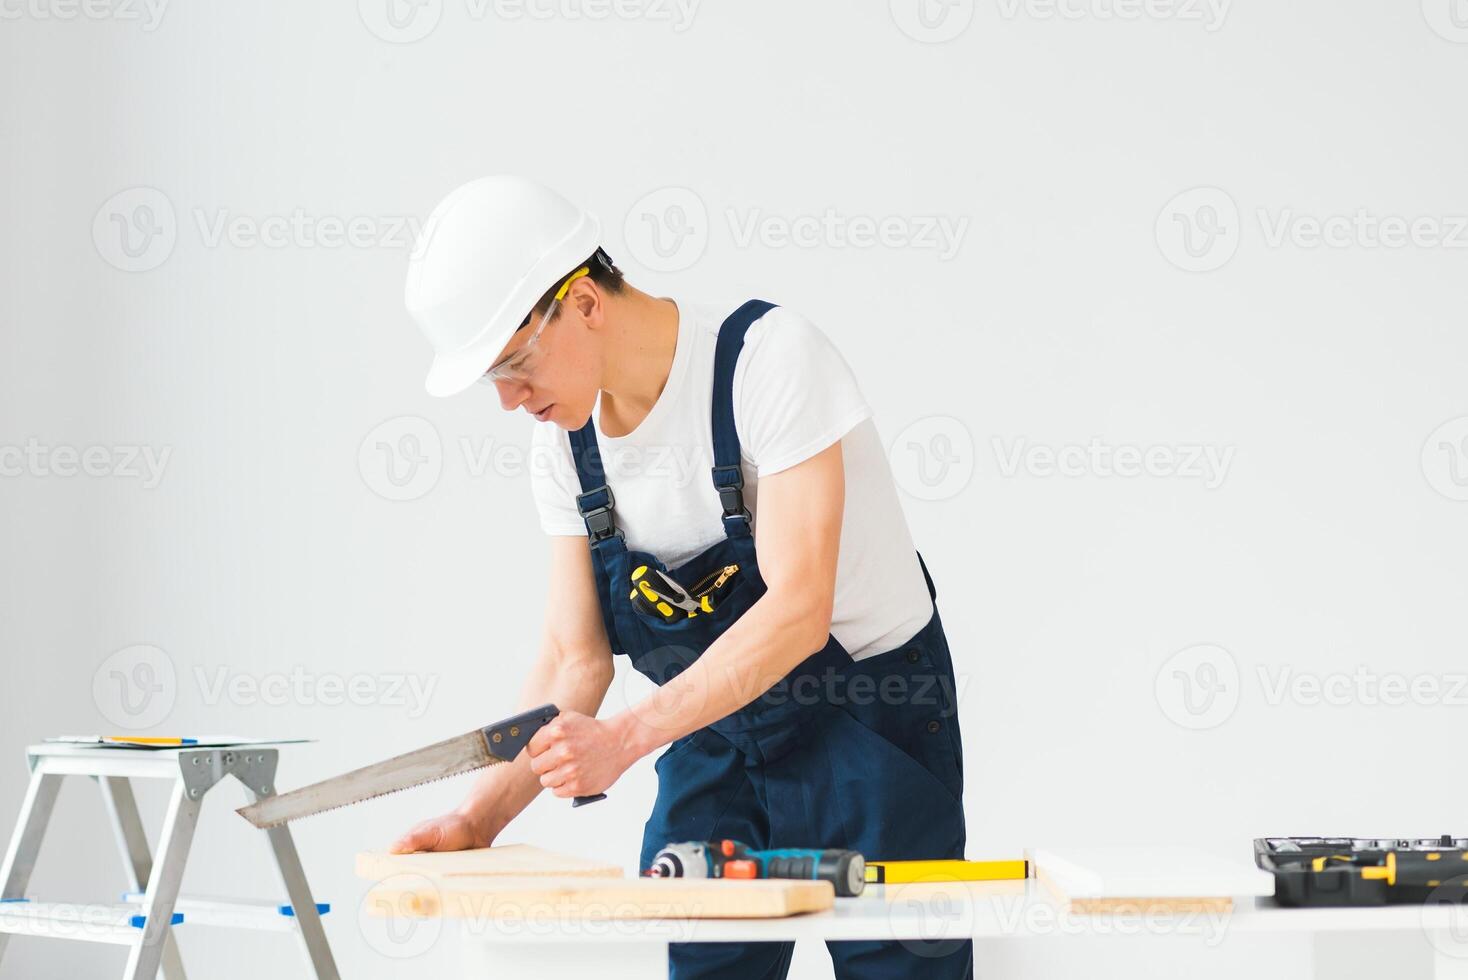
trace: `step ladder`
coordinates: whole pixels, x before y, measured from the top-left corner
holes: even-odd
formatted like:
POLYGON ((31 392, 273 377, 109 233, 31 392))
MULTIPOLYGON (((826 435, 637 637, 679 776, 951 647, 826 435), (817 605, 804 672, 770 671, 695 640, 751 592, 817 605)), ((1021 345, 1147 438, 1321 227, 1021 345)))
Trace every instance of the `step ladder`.
POLYGON ((204 795, 229 774, 244 784, 251 802, 273 794, 279 747, 269 743, 228 746, 153 748, 48 743, 27 747, 30 779, 19 818, 0 869, 0 960, 11 934, 121 944, 130 948, 123 980, 154 980, 161 964, 164 980, 187 980, 172 929, 191 922, 243 928, 294 932, 300 939, 318 980, 340 980, 319 916, 329 908, 314 902, 288 826, 264 830, 284 884, 287 903, 180 897, 179 889, 204 795), (90 776, 100 789, 118 845, 129 888, 117 904, 35 903, 25 894, 63 777, 71 775, 90 776), (171 778, 173 784, 155 862, 150 853, 130 782, 131 778, 171 778))

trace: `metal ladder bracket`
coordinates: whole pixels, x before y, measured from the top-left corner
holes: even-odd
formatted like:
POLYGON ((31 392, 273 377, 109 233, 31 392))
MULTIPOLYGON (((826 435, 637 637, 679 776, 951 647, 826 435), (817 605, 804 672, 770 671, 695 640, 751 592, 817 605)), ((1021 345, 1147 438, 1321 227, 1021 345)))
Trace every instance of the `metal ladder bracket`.
POLYGON ((278 755, 276 750, 247 751, 243 749, 188 750, 180 752, 178 758, 181 777, 191 799, 199 799, 227 775, 233 775, 253 793, 259 796, 272 796, 278 755))

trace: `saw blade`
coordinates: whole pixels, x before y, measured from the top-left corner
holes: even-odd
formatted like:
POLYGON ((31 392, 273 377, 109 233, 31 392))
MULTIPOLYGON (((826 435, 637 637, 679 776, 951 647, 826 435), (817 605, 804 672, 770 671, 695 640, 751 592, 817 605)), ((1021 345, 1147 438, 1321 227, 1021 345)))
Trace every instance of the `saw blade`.
POLYGON ((258 828, 277 827, 290 821, 440 779, 508 761, 491 751, 485 730, 476 730, 287 793, 263 798, 236 811, 258 828))
MULTIPOLYGON (((261 829, 276 827, 297 819, 484 767, 514 760, 537 732, 560 714, 556 705, 548 703, 517 714, 489 726, 381 762, 277 796, 268 796, 236 811, 261 829)), ((573 807, 604 798, 604 794, 575 798, 573 807)))

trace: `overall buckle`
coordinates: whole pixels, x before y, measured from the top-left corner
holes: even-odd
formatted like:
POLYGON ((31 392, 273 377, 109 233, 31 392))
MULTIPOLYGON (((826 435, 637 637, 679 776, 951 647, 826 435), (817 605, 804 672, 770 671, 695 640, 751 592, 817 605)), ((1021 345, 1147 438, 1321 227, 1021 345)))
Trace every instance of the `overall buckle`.
POLYGON ((614 497, 609 486, 605 484, 576 496, 577 508, 583 519, 592 542, 596 543, 621 534, 620 530, 616 528, 613 515, 614 497), (592 499, 599 499, 604 497, 604 502, 589 504, 592 499))
POLYGON ((747 521, 751 519, 751 514, 744 504, 742 491, 744 484, 741 464, 712 467, 712 477, 722 505, 724 520, 739 517, 747 521))

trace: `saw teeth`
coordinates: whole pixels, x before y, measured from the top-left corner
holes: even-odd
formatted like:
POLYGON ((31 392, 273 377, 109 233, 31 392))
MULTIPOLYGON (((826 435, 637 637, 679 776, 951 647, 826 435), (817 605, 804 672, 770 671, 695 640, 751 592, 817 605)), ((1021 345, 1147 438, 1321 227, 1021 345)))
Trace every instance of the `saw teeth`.
MULTIPOLYGON (((292 822, 373 799, 473 772, 498 764, 505 760, 496 759, 479 766, 431 777, 408 785, 371 794, 360 799, 330 806, 296 817, 284 820, 279 820, 257 825, 261 829, 273 829, 292 822)), ((255 803, 237 809, 236 812, 248 820, 245 811, 276 797, 264 797, 255 803)), ((281 797, 286 794, 276 794, 281 797)))

